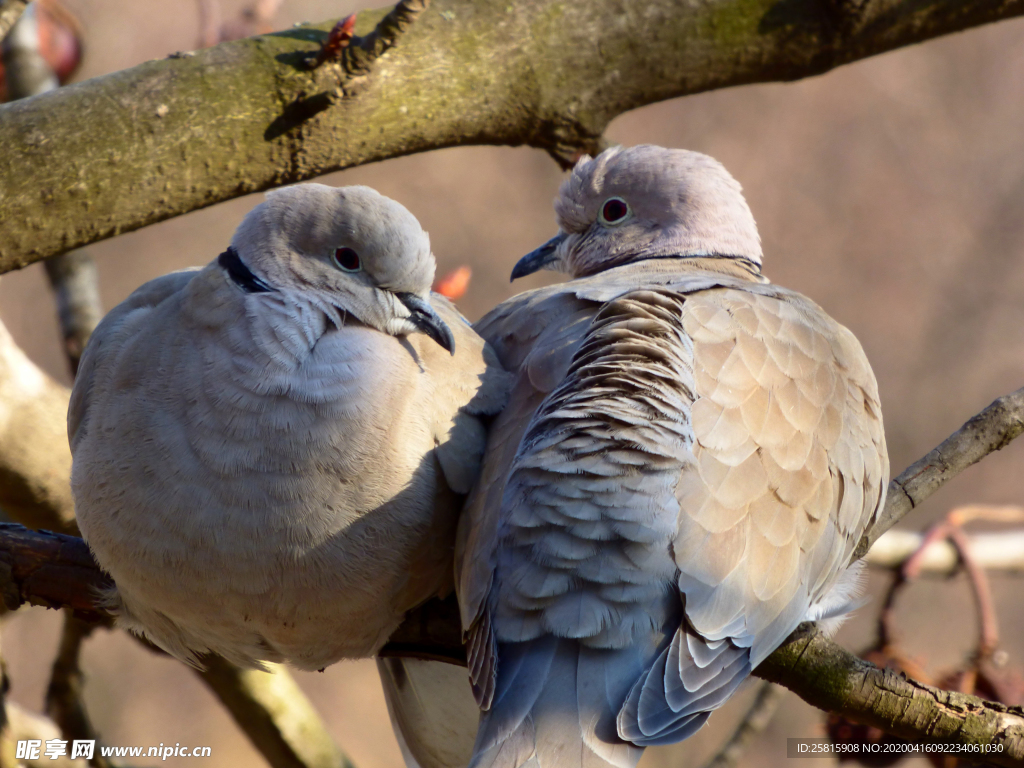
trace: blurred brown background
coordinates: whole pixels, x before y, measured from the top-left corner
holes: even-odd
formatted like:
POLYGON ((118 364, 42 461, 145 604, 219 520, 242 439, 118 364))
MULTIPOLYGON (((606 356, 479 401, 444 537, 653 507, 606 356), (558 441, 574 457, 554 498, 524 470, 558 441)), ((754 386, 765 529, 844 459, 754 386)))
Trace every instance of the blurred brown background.
MULTIPOLYGON (((894 475, 993 399, 1024 385, 1024 98, 1024 21, 1010 21, 878 57, 803 82, 743 87, 655 105, 620 117, 609 129, 610 139, 627 144, 647 142, 699 150, 719 158, 743 184, 765 241, 765 270, 772 280, 808 294, 861 339, 879 379, 894 475)), ((517 258, 556 232, 550 203, 563 174, 545 154, 529 149, 463 148, 400 159, 325 177, 326 184, 368 184, 410 207, 431 235, 441 274, 465 263, 473 268, 473 281, 460 307, 473 320, 513 292, 541 284, 544 275, 510 286, 507 275, 517 258)), ((262 760, 192 673, 173 661, 153 656, 118 633, 98 632, 86 645, 87 701, 101 735, 112 745, 212 745, 211 759, 166 761, 166 765, 200 762, 209 768, 261 764, 262 760)), ((143 282, 171 270, 207 262, 223 250, 242 215, 263 198, 257 194, 91 246, 100 270, 104 305, 111 308, 143 282)), ((95 76, 199 45, 200 21, 196 4, 95 0, 66 0, 85 28, 86 56, 78 78, 95 76)), ((338 740, 359 768, 401 768, 372 662, 338 664, 321 674, 296 673, 338 740)), ((910 588, 899 604, 904 647, 935 671, 957 664, 974 640, 973 607, 961 576, 950 582, 927 581, 910 588)), ((68 381, 51 299, 40 264, 0 280, 0 317, 33 359, 59 380, 68 381)), ((3 644, 16 700, 38 712, 57 640, 58 615, 31 608, 4 621, 3 644)), ((1024 503, 1024 439, 964 474, 903 523, 918 529, 961 502, 1024 503)), ((785 737, 821 735, 821 717, 793 696, 746 757, 745 766, 772 766, 785 761, 785 737)), ((1021 578, 994 576, 1003 640, 1011 665, 1024 666, 1024 611, 1021 578)), ((676 747, 648 750, 643 768, 696 766, 731 728, 727 710, 696 738, 676 747)), ((278 30, 302 20, 319 21, 365 7, 349 1, 285 0, 273 21, 278 30)), ((871 641, 877 599, 840 633, 840 641, 855 650, 871 641)), ((235 17, 243 2, 222 0, 223 18, 235 17)), ((874 573, 870 588, 877 595, 888 577, 874 573)))

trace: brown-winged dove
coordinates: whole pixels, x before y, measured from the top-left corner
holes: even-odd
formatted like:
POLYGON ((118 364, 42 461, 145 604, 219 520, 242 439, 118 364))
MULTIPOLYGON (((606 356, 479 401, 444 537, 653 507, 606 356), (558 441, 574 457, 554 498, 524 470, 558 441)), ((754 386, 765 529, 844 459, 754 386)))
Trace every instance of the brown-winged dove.
POLYGON ((471 767, 634 766, 645 746, 673 743, 692 735, 801 621, 839 617, 853 604, 859 567, 848 567, 855 544, 883 502, 889 470, 875 378, 857 339, 806 297, 770 284, 762 274, 760 238, 739 184, 712 158, 693 152, 638 145, 583 158, 563 185, 555 204, 560 233, 517 264, 513 278, 544 268, 567 272, 570 282, 521 294, 499 306, 475 326, 515 378, 510 402, 491 428, 482 474, 461 521, 457 583, 468 641, 470 675, 482 714, 471 767))
POLYGON ((427 235, 407 209, 366 187, 335 188, 309 183, 272 192, 241 223, 229 248, 205 268, 170 274, 142 286, 103 320, 85 350, 68 413, 73 457, 72 483, 79 526, 101 566, 113 576, 117 590, 109 596, 122 624, 189 664, 210 650, 244 666, 267 659, 316 670, 343 658, 367 656, 378 650, 411 607, 451 587, 451 566, 459 503, 477 476, 486 436, 481 417, 497 412, 506 401, 507 379, 493 353, 449 302, 429 292, 435 266, 427 235))

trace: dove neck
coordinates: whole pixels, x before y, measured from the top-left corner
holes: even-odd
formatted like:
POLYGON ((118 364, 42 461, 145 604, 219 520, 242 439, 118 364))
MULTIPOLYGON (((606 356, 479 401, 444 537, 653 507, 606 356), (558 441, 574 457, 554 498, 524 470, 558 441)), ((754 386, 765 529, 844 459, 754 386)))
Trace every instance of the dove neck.
POLYGON ((231 280, 245 292, 250 293, 272 292, 274 289, 251 271, 246 264, 242 261, 234 247, 230 247, 218 256, 218 263, 227 273, 231 280))
POLYGON ((325 312, 324 308, 302 296, 288 296, 277 293, 272 300, 259 302, 259 307, 253 306, 247 308, 249 332, 256 348, 268 358, 267 362, 290 368, 304 364, 323 335, 335 326, 335 322, 325 312))

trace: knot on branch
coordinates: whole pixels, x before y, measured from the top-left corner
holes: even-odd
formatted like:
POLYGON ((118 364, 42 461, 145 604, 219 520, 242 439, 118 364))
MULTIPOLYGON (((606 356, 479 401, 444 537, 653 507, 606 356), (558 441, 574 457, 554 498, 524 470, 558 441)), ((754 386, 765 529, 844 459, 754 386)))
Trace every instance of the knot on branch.
POLYGON ((269 125, 263 135, 266 140, 271 141, 304 124, 318 114, 328 109, 341 98, 354 96, 361 88, 377 59, 395 45, 416 19, 429 5, 430 0, 402 0, 386 15, 369 35, 360 38, 354 34, 356 15, 352 14, 336 23, 319 49, 298 63, 298 67, 312 73, 327 65, 328 74, 319 77, 314 74, 315 93, 300 92, 296 98, 287 104, 281 114, 269 125))
POLYGON ((342 81, 338 90, 350 91, 352 83, 369 75, 376 60, 394 46, 429 5, 431 0, 401 0, 380 22, 370 34, 360 38, 354 35, 356 16, 352 14, 338 22, 331 31, 319 51, 307 61, 307 68, 313 70, 328 62, 336 63, 340 66, 342 81))
POLYGON ((603 124, 599 130, 594 130, 578 121, 569 117, 560 116, 554 119, 542 121, 538 126, 537 132, 528 143, 532 146, 545 149, 562 170, 571 170, 583 155, 595 156, 611 145, 603 135, 603 124))

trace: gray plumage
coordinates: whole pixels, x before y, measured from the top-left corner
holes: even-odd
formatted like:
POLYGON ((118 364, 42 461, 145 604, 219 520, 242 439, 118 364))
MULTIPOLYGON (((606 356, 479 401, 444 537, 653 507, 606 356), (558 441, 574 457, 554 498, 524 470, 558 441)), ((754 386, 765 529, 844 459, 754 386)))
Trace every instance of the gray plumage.
POLYGON ((365 187, 334 188, 310 183, 273 192, 243 220, 227 253, 204 268, 174 273, 145 284, 104 318, 85 351, 69 409, 73 488, 79 525, 98 561, 118 585, 111 599, 123 624, 189 664, 209 650, 242 665, 284 660, 304 669, 321 668, 340 659, 371 655, 384 643, 409 608, 450 588, 452 545, 459 503, 476 478, 485 438, 481 417, 499 410, 506 398, 506 378, 493 354, 450 303, 429 291, 435 268, 428 237, 407 209, 365 187))
POLYGON ((464 667, 443 662, 391 657, 376 659, 391 722, 408 768, 465 768, 472 755, 479 713, 464 667))
POLYGON ((737 182, 715 160, 697 153, 640 145, 581 160, 555 201, 561 233, 517 264, 514 277, 545 267, 569 273, 571 282, 521 294, 495 309, 475 326, 516 378, 509 404, 492 426, 481 477, 460 523, 457 584, 467 633, 470 677, 483 712, 471 767, 634 766, 644 748, 689 737, 800 621, 840 616, 851 607, 859 568, 846 568, 857 541, 884 501, 888 467, 876 382, 857 339, 812 302, 763 278, 757 228, 737 182))

